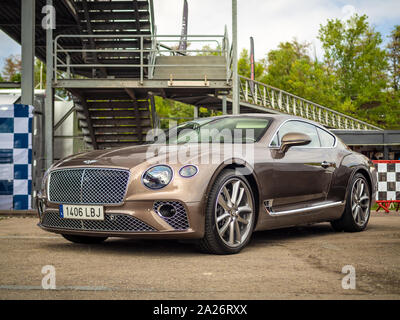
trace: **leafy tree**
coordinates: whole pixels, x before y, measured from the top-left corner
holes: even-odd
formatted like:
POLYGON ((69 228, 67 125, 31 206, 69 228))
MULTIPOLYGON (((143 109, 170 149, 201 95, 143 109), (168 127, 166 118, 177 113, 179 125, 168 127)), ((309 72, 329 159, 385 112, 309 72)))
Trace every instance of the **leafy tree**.
MULTIPOLYGON (((156 110, 159 117, 164 119, 161 120, 161 128, 165 129, 170 127, 170 126, 175 120, 177 124, 188 121, 193 119, 194 113, 194 106, 190 105, 177 101, 166 99, 159 97, 155 97, 156 110)), ((220 112, 216 112, 207 108, 199 107, 199 117, 208 117, 221 114, 220 112)))
POLYGON ((267 75, 264 80, 268 84, 279 88, 285 90, 290 89, 288 86, 288 81, 290 77, 294 64, 299 60, 305 60, 309 61, 310 59, 307 55, 308 43, 300 43, 295 39, 291 42, 280 43, 278 46, 278 49, 270 51, 267 56, 267 75))
MULTIPOLYGON (((11 55, 5 59, 5 63, 3 71, 4 78, 0 76, 1 81, 20 82, 22 77, 21 72, 22 66, 21 57, 18 55, 11 55)), ((42 85, 45 89, 46 79, 46 65, 38 59, 35 59, 34 72, 34 80, 35 88, 39 86, 40 80, 40 74, 42 71, 42 85)))
POLYGON ((344 22, 338 19, 331 20, 324 26, 321 25, 319 32, 319 39, 321 40, 326 64, 336 77, 336 84, 339 94, 342 103, 349 99, 356 102, 356 106, 362 106, 366 108, 381 104, 384 99, 384 91, 387 86, 387 67, 388 67, 385 50, 381 49, 382 39, 380 33, 375 31, 369 24, 366 15, 360 16, 356 14, 344 22))
POLYGON ((396 25, 394 29, 391 34, 391 42, 387 45, 388 50, 388 54, 390 63, 391 81, 391 85, 394 91, 399 91, 400 85, 400 25, 396 25))
POLYGON ((18 55, 11 55, 5 59, 4 67, 3 70, 3 74, 4 78, 8 81, 20 81, 21 74, 20 76, 22 64, 21 57, 18 55))
MULTIPOLYGON (((250 78, 251 74, 251 69, 250 58, 248 50, 244 49, 240 52, 240 56, 238 60, 238 71, 239 75, 241 75, 245 77, 250 78)), ((259 61, 255 61, 255 80, 257 81, 261 81, 265 75, 265 60, 261 60, 259 61)))
POLYGON ((269 52, 267 58, 267 73, 262 80, 263 82, 301 97, 331 108, 336 108, 338 104, 336 91, 334 89, 334 83, 335 77, 329 73, 326 67, 322 63, 312 60, 308 53, 310 43, 299 43, 296 39, 291 42, 280 43, 277 49, 269 52))
POLYGON ((197 56, 218 56, 222 55, 220 53, 222 49, 221 45, 219 43, 216 48, 214 48, 209 45, 204 45, 201 50, 204 52, 201 52, 197 53, 197 56))

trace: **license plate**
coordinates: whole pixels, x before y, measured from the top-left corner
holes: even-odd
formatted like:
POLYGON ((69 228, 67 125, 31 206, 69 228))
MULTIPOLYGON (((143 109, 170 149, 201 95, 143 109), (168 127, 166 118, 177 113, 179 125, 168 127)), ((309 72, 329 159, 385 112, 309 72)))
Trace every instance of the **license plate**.
POLYGON ((60 217, 64 219, 72 219, 93 220, 104 220, 104 210, 103 206, 91 206, 71 205, 60 205, 59 207, 60 217))

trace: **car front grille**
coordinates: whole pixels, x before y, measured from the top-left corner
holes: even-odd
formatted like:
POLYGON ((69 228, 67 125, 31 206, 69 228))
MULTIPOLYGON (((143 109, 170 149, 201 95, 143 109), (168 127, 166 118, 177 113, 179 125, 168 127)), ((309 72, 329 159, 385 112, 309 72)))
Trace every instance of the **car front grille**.
POLYGON ((42 224, 44 227, 71 230, 93 231, 108 232, 152 232, 158 231, 137 218, 124 214, 105 214, 105 220, 92 220, 70 219, 65 219, 61 218, 59 212, 55 211, 49 211, 44 214, 42 224))
POLYGON ((66 169, 56 170, 50 173, 48 189, 49 200, 56 203, 71 204, 119 204, 123 202, 126 192, 130 174, 128 170, 99 168, 79 168, 75 169, 66 169))

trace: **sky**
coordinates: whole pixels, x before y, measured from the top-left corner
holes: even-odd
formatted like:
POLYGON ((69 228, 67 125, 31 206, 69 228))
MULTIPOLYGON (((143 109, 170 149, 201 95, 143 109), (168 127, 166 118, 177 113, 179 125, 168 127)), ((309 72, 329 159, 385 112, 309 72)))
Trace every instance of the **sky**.
MULTIPOLYGON (((349 0, 345 1, 333 0, 238 0, 238 49, 249 48, 249 37, 254 36, 256 59, 264 58, 268 51, 276 49, 280 42, 290 41, 294 38, 301 42, 306 41, 312 43, 318 58, 322 58, 323 54, 320 43, 317 39, 319 26, 326 23, 327 19, 346 19, 354 13, 365 14, 369 17, 370 24, 381 33, 385 43, 395 24, 400 24, 400 0, 349 0)), ((229 35, 231 38, 231 0, 188 0, 189 9, 188 26, 188 34, 224 34, 224 25, 228 26, 229 35)), ((183 0, 153 0, 155 8, 155 20, 158 34, 180 34, 182 20, 183 0)), ((0 30, 0 70, 3 69, 4 59, 11 54, 20 54, 20 46, 0 30)))

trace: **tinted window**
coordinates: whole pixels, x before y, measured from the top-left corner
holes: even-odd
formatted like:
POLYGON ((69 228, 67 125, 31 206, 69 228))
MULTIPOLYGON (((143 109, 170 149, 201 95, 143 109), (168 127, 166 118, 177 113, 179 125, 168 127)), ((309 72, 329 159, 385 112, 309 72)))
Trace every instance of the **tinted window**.
POLYGON ((156 143, 180 144, 187 143, 251 143, 259 140, 265 132, 271 120, 267 118, 245 117, 227 117, 223 118, 209 119, 203 122, 196 121, 187 122, 169 130, 166 136, 161 136, 156 139, 156 143))
POLYGON ((335 137, 326 131, 319 128, 317 128, 317 129, 321 143, 321 146, 324 147, 333 147, 335 143, 335 137))
POLYGON ((320 143, 317 131, 317 128, 313 125, 300 121, 290 121, 286 123, 279 129, 278 135, 279 141, 279 145, 281 145, 281 141, 283 136, 288 133, 302 133, 307 135, 311 138, 311 142, 303 147, 320 147, 320 143))

